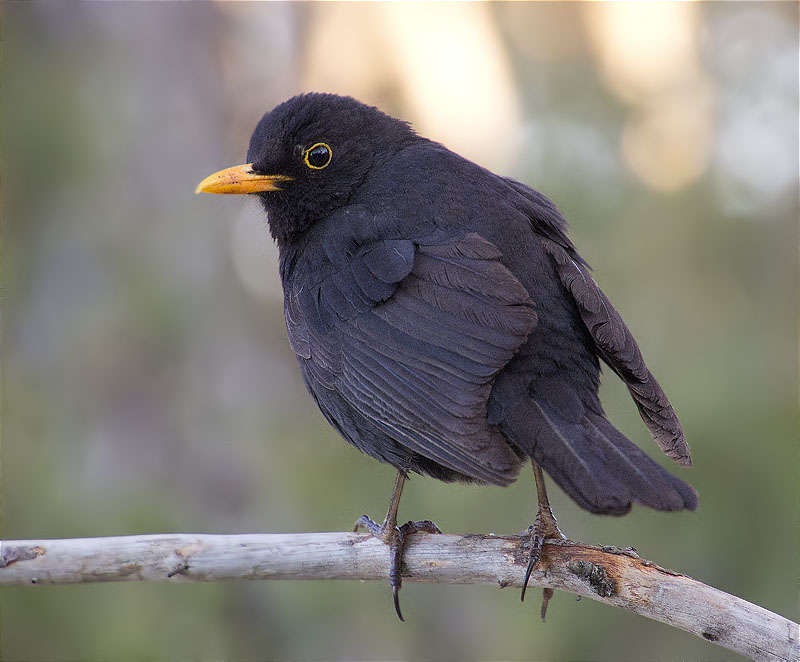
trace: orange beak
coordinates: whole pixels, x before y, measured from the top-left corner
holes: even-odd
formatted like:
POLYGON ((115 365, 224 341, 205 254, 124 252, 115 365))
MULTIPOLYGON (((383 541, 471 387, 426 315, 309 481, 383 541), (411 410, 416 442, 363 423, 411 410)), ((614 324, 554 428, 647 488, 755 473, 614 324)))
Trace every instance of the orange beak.
POLYGON ((252 171, 252 163, 228 168, 215 173, 207 177, 197 186, 195 193, 234 194, 246 194, 281 190, 279 184, 284 181, 288 181, 294 178, 284 175, 265 175, 257 174, 252 171))

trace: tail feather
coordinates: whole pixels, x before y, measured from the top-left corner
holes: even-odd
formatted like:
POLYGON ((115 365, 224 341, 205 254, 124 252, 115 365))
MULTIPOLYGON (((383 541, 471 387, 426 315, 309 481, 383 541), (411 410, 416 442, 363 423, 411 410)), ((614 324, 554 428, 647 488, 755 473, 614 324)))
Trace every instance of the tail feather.
POLYGON ((694 510, 697 506, 697 493, 692 487, 670 473, 646 454, 603 417, 589 412, 584 419, 584 428, 588 427, 593 434, 592 439, 598 442, 597 449, 607 467, 631 488, 633 500, 652 508, 662 510, 694 510))
POLYGON ((592 278, 585 263, 579 257, 570 243, 542 237, 542 245, 553 260, 562 284, 572 296, 582 320, 594 343, 597 353, 626 384, 637 405, 643 419, 654 439, 665 454, 682 466, 691 466, 690 450, 677 417, 666 395, 646 366, 635 339, 617 311, 592 278))
POLYGON ((682 427, 667 397, 652 374, 648 370, 648 378, 642 382, 638 382, 626 379, 626 384, 645 424, 656 442, 666 455, 675 461, 681 466, 688 467, 692 465, 690 451, 684 437, 682 427))
POLYGON ((634 502, 659 510, 673 511, 684 509, 694 510, 697 505, 697 495, 694 489, 661 467, 603 417, 588 411, 574 422, 566 421, 545 401, 529 400, 508 414, 501 427, 508 438, 537 461, 561 488, 583 508, 593 513, 622 515, 628 512, 634 502))

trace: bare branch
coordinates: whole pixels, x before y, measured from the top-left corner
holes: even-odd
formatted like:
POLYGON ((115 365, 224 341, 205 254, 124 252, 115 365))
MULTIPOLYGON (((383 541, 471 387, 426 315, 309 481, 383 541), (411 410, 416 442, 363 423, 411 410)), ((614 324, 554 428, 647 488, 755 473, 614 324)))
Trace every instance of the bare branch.
MULTIPOLYGON (((308 534, 256 534, 232 535, 174 534, 74 539, 0 542, 0 584, 39 585, 135 580, 186 582, 240 579, 340 579, 387 580, 389 553, 385 544, 367 535, 350 533, 312 533, 308 534)), ((751 603, 639 558, 633 551, 550 541, 545 546, 541 567, 532 575, 530 584, 562 590, 616 606, 687 631, 726 648, 758 660, 800 661, 800 636, 798 624, 751 603)), ((502 587, 521 587, 528 558, 525 539, 479 535, 419 535, 410 538, 405 555, 404 579, 411 581, 498 585, 502 587)))

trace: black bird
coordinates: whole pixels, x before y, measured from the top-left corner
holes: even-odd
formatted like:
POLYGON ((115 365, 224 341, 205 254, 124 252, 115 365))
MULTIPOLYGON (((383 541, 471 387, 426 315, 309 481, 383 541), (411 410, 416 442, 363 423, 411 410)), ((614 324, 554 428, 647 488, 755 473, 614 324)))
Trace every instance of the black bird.
POLYGON ((358 449, 398 469, 394 492, 383 526, 364 516, 358 522, 392 547, 391 580, 396 610, 404 535, 417 530, 439 531, 429 520, 397 527, 397 509, 406 474, 415 472, 443 480, 509 485, 516 479, 525 458, 532 459, 540 510, 531 531, 530 572, 538 562, 543 539, 562 537, 548 504, 541 468, 584 509, 597 514, 625 515, 634 502, 665 512, 697 508, 697 493, 646 455, 606 419, 598 395, 601 358, 625 383, 658 447, 681 466, 691 466, 690 452, 674 409, 646 365, 629 329, 590 275, 588 267, 566 235, 566 221, 548 198, 519 182, 494 174, 414 132, 410 125, 346 96, 312 93, 291 98, 263 116, 251 137, 246 164, 221 171, 201 182, 196 192, 257 194, 267 212, 270 231, 278 245, 287 332, 309 391, 329 423, 358 449))

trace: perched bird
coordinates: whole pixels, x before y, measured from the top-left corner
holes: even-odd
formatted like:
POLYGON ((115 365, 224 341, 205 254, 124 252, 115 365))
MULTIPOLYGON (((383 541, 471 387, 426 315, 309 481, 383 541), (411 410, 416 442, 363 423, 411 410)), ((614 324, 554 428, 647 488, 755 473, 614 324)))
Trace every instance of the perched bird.
POLYGON ((389 511, 382 526, 363 516, 358 522, 392 547, 391 578, 396 611, 404 536, 418 530, 439 531, 429 520, 397 526, 397 509, 406 475, 412 471, 442 480, 510 485, 527 457, 532 460, 540 508, 531 532, 529 575, 538 562, 543 539, 562 537, 547 501, 542 469, 579 505, 592 513, 622 515, 636 502, 658 510, 696 509, 697 492, 651 459, 607 420, 598 397, 601 359, 624 381, 658 447, 681 466, 691 466, 690 452, 673 407, 644 362, 636 342, 566 235, 566 221, 548 198, 517 181, 497 175, 417 134, 410 125, 349 97, 312 93, 291 98, 263 116, 251 137, 246 165, 225 169, 203 180, 196 192, 254 194, 261 200, 279 250, 286 326, 308 390, 331 425, 361 451, 398 469, 389 511))

